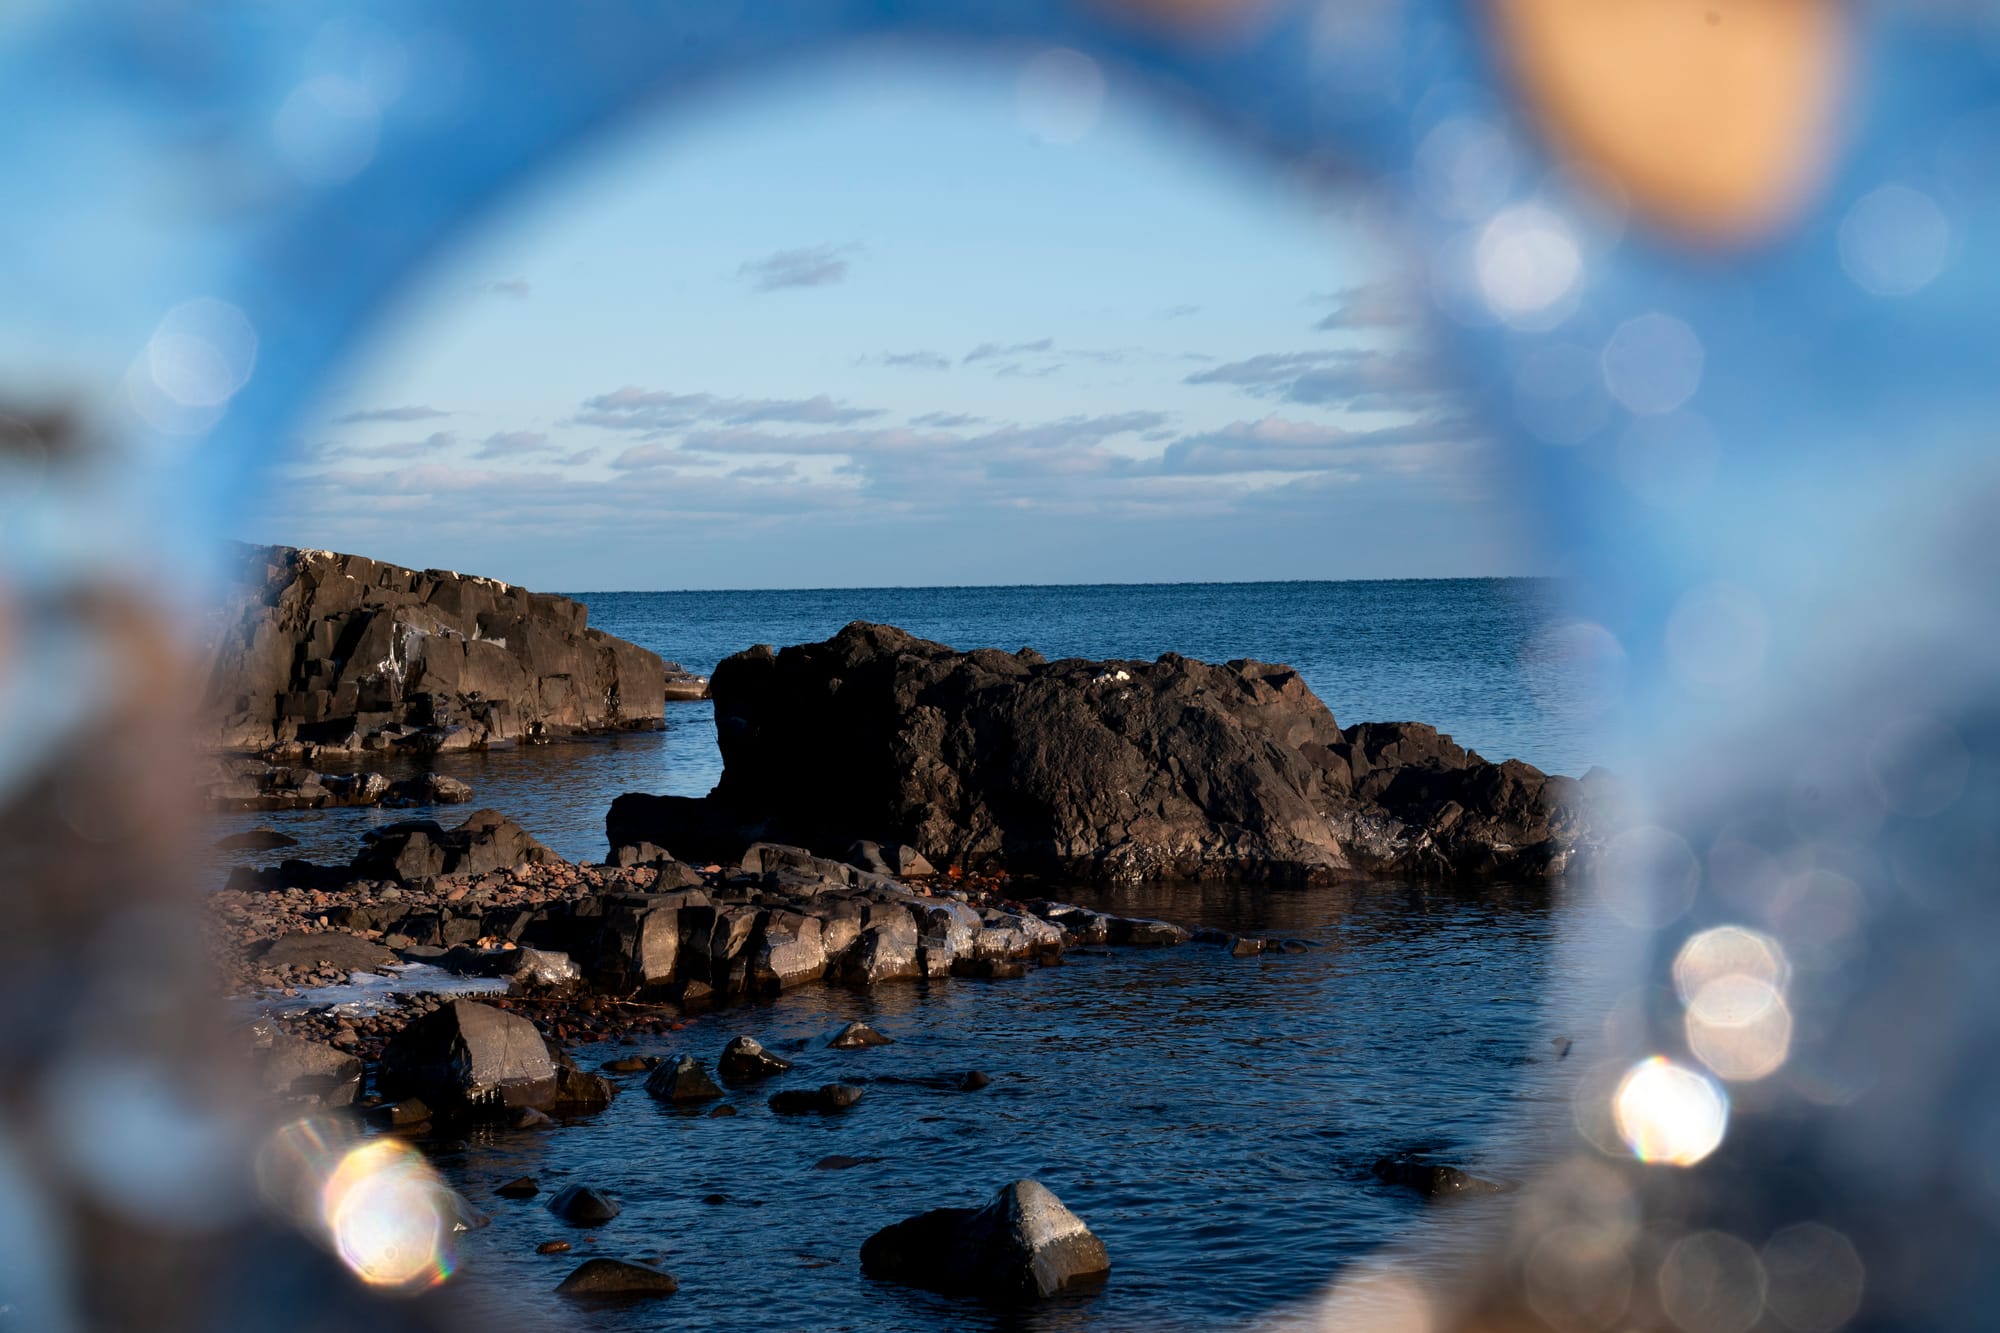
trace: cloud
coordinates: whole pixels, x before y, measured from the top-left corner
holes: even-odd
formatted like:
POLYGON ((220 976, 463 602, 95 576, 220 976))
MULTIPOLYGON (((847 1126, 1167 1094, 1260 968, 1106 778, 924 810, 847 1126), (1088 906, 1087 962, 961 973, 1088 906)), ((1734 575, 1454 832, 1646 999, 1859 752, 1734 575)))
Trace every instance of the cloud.
POLYGON ((397 407, 360 410, 348 413, 335 419, 335 424, 344 425, 386 422, 403 423, 448 417, 453 414, 425 405, 410 405, 397 407))
POLYGON ((1261 473, 1412 473, 1432 470, 1451 463, 1467 451, 1480 448, 1479 438, 1468 421, 1456 419, 1438 419, 1361 431, 1270 415, 1256 421, 1238 421, 1218 430, 1185 436, 1168 445, 1158 460, 1161 473, 1216 476, 1261 473))
POLYGON ((369 460, 410 460, 438 452, 456 444, 457 438, 454 432, 440 430, 420 440, 408 440, 375 445, 359 445, 343 442, 324 442, 311 446, 304 451, 306 461, 369 460))
POLYGON ((731 478, 764 481, 790 480, 800 476, 800 470, 795 462, 781 462, 742 466, 728 471, 726 475, 731 478))
POLYGON ((528 431, 510 431, 491 434, 482 443, 481 447, 473 456, 478 459, 499 459, 546 452, 551 448, 549 437, 545 433, 528 431))
POLYGON ((989 342, 978 345, 962 358, 962 365, 1007 356, 1052 351, 1055 341, 1047 336, 1033 341, 1004 344, 989 342))
POLYGON ((1332 304, 1334 308, 1314 324, 1314 328, 1323 331, 1341 331, 1411 327, 1419 322, 1420 313, 1406 288, 1398 283, 1380 282, 1351 287, 1314 298, 1332 304))
POLYGON ((1338 349, 1322 351, 1262 354, 1244 360, 1220 364, 1184 377, 1184 384, 1228 384, 1256 397, 1275 398, 1296 404, 1344 408, 1353 411, 1422 411, 1436 406, 1443 390, 1427 360, 1405 350, 1338 349))
POLYGON ((684 429, 703 422, 734 424, 773 422, 830 425, 845 425, 884 416, 884 409, 852 407, 825 394, 799 399, 747 399, 700 393, 683 394, 628 386, 585 400, 573 421, 579 424, 656 435, 684 429))
POLYGON ((1161 321, 1168 321, 1190 317, 1201 312, 1202 306, 1190 304, 1177 304, 1165 308, 1155 313, 1154 318, 1161 321))
POLYGON ((520 278, 490 281, 481 288, 487 293, 519 300, 525 300, 530 296, 532 289, 530 282, 520 278))
POLYGON ((944 371, 950 368, 951 362, 947 357, 930 350, 920 350, 904 353, 884 353, 880 359, 883 365, 925 370, 944 371))
POLYGON ((1020 363, 1010 363, 997 367, 993 374, 1000 377, 1027 378, 1045 378, 1060 372, 1063 367, 1059 364, 1046 364, 1038 366, 1026 366, 1020 363))
POLYGON ((849 269, 847 255, 856 250, 855 246, 818 245, 810 247, 778 251, 757 260, 746 261, 738 267, 738 276, 750 279, 757 291, 766 292, 790 288, 826 286, 844 281, 849 269))
POLYGON ((931 412, 911 418, 912 424, 942 428, 958 428, 982 423, 986 418, 963 413, 931 412))

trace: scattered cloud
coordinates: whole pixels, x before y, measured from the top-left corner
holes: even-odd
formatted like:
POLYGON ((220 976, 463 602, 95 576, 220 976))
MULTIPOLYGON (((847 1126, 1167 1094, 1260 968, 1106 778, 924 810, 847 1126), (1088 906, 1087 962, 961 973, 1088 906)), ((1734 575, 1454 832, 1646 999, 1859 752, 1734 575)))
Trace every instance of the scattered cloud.
POLYGON ((1006 344, 990 342, 979 344, 962 358, 962 364, 970 364, 985 360, 1030 353, 1050 352, 1054 347, 1054 338, 1045 337, 1031 341, 1006 344))
POLYGON ((1362 472, 1405 473, 1429 471, 1446 463, 1459 453, 1478 447, 1478 437, 1465 420, 1441 419, 1361 431, 1270 415, 1255 421, 1238 421, 1218 430, 1184 436, 1168 445, 1159 459, 1161 472, 1184 475, 1240 475, 1252 473, 1362 472))
POLYGON ((732 469, 726 475, 733 478, 762 481, 792 480, 801 474, 796 462, 786 461, 782 462, 748 465, 732 469))
POLYGON ((488 436, 473 457, 484 460, 506 458, 548 452, 551 448, 549 437, 545 433, 529 431, 496 432, 488 436))
POLYGON ((1177 304, 1165 308, 1155 313, 1154 318, 1161 321, 1167 321, 1191 317, 1201 312, 1202 306, 1190 304, 1177 304))
POLYGON ((483 290, 490 294, 518 300, 526 300, 531 294, 533 288, 527 280, 519 278, 492 281, 483 285, 483 290))
POLYGON ((1047 363, 1037 366, 1030 366, 1019 363, 1008 363, 995 368, 994 375, 1002 377, 1046 378, 1057 373, 1064 367, 1059 363, 1047 363))
POLYGON ((1184 377, 1184 384, 1229 384, 1251 395, 1304 405, 1342 408, 1353 411, 1428 411, 1437 405, 1442 395, 1441 386, 1428 361, 1406 350, 1340 349, 1290 353, 1269 353, 1213 366, 1184 377))
POLYGON ((357 410, 335 418, 335 424, 343 425, 377 423, 403 423, 448 417, 451 413, 426 405, 411 405, 397 407, 357 410))
POLYGON ((858 248, 852 245, 823 245, 777 251, 760 259, 746 261, 739 266, 738 275, 751 281, 755 289, 761 292, 830 285, 844 281, 850 268, 848 256, 858 248))
POLYGON ((1329 303, 1334 307, 1315 324, 1314 328, 1324 331, 1351 331, 1369 329, 1409 328, 1419 322, 1419 313, 1407 288, 1395 282, 1379 282, 1356 286, 1317 296, 1316 300, 1329 303))
POLYGON ((573 421, 578 424, 657 435, 677 431, 705 422, 732 424, 772 422, 830 425, 850 424, 886 415, 883 409, 853 407, 823 394, 801 399, 748 399, 700 393, 683 394, 629 386, 585 400, 573 421))
POLYGON ((948 357, 930 350, 920 350, 904 353, 884 353, 880 359, 881 363, 888 366, 937 371, 949 370, 951 363, 948 357))
POLYGON ((334 441, 322 442, 309 447, 304 452, 306 460, 329 462, 340 460, 411 460, 437 453, 458 443, 455 432, 440 431, 418 440, 407 440, 374 445, 362 445, 334 441))
POLYGON ((982 423, 985 419, 978 416, 962 413, 940 412, 931 412, 911 418, 912 424, 942 428, 958 428, 982 423))

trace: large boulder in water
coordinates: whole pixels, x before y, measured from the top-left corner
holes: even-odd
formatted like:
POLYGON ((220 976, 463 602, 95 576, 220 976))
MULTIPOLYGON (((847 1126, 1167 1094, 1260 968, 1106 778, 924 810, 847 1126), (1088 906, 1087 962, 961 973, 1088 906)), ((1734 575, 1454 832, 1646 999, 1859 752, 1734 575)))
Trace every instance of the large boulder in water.
POLYGON ((1066 1288, 1100 1282, 1111 1266, 1103 1243, 1045 1187, 1030 1179, 1007 1185, 985 1207, 935 1209, 883 1229, 865 1240, 859 1257, 866 1275, 954 1295, 976 1296, 997 1302, 1044 1298, 1066 1288))
POLYGON ((752 837, 844 850, 858 839, 909 845, 930 863, 1118 880, 1234 876, 1301 882, 1383 875, 1546 875, 1564 869, 1584 832, 1575 783, 1516 762, 1494 765, 1421 723, 1365 724, 1344 729, 1292 668, 1239 659, 1219 667, 1168 653, 1155 662, 1044 661, 1034 653, 960 652, 889 627, 855 622, 824 643, 741 652, 720 664, 711 683, 725 772, 708 799, 623 795, 612 805, 606 829, 614 846, 645 840, 726 857, 752 837))
POLYGON ((202 738, 211 749, 262 750, 307 747, 330 753, 393 749, 431 751, 662 725, 666 695, 666 663, 646 649, 588 627, 582 603, 488 579, 439 570, 417 571, 353 555, 282 547, 242 546, 232 598, 216 616, 202 738))
POLYGON ((378 1090, 387 1098, 418 1097, 435 1110, 449 1114, 495 1115, 521 1107, 545 1109, 558 1101, 558 1075, 542 1036, 528 1019, 462 998, 451 1001, 407 1026, 386 1045, 377 1075, 378 1090))

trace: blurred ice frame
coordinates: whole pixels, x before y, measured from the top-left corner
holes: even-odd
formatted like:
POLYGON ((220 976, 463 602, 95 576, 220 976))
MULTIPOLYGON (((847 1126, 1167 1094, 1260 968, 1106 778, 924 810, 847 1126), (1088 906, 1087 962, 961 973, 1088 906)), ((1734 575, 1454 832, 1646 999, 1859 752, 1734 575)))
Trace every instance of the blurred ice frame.
POLYGON ((388 1301, 258 1202, 252 1150, 269 1127, 230 1076, 188 912, 177 675, 219 518, 252 501, 273 440, 426 256, 566 151, 626 117, 668 113, 726 76, 781 77, 786 62, 871 40, 896 57, 1094 61, 1117 94, 1177 98, 1255 162, 1357 191, 1404 247, 1438 349, 1499 440, 1547 561, 1576 580, 1575 621, 1558 639, 1600 682, 1607 754, 1633 782, 1633 823, 1595 887, 1631 919, 1631 993, 1591 1041, 1551 1167, 1487 1226, 1484 1264, 1443 1279, 1394 1248, 1340 1275, 1322 1301, 1271 1318, 1299 1327, 1737 1330, 1990 1326, 2000 1286, 2000 1046, 1996 1046, 1995 647, 1988 436, 2000 383, 1990 364, 2000 293, 2000 27, 1983 4, 1830 5, 1801 0, 1514 0, 1464 8, 1431 0, 1039 0, 560 6, 418 0, 344 7, 43 1, 0 14, 7 290, 0 468, 0 879, 7 893, 0 1117, 0 1309, 10 1327, 451 1326, 451 1289, 388 1301))

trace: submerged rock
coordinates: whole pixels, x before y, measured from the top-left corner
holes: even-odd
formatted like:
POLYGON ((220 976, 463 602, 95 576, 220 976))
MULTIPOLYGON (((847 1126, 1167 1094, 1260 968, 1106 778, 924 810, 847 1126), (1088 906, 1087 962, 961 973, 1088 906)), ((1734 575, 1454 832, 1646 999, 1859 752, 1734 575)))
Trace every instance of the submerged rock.
POLYGON ((858 1049, 893 1044, 893 1040, 860 1021, 850 1021, 827 1044, 834 1049, 858 1049))
POLYGON ((770 1052, 753 1038, 740 1035, 727 1044, 718 1060, 717 1071, 722 1081, 733 1084, 753 1082, 769 1078, 792 1068, 791 1062, 770 1052))
POLYGON ((683 1055, 671 1066, 663 1065, 655 1069, 646 1084, 646 1091, 657 1099, 677 1105, 691 1104, 719 1099, 725 1094, 693 1056, 683 1055))
POLYGON ((861 1099, 862 1089, 853 1085, 838 1083, 828 1083, 816 1089, 790 1089, 773 1094, 769 1099, 770 1109, 779 1114, 828 1114, 848 1110, 861 1099))
POLYGON ((299 840, 275 830, 259 827, 219 839, 213 846, 219 850, 267 850, 298 845, 299 840))
POLYGON ((539 1184, 534 1178, 524 1176, 503 1184, 496 1189, 495 1193, 498 1197, 510 1199, 523 1199, 535 1196, 539 1191, 539 1184))
POLYGON ((600 1257, 587 1260, 568 1275, 556 1289, 557 1293, 572 1297, 664 1297, 678 1290, 677 1280, 669 1273, 644 1263, 600 1257))
POLYGON ((1378 1159, 1371 1167, 1372 1173, 1383 1182, 1412 1189, 1427 1198, 1458 1195, 1490 1194, 1507 1191, 1509 1186, 1473 1176, 1459 1168, 1430 1162, 1416 1154, 1400 1153, 1378 1159))
POLYGON ((446 1114, 499 1115, 525 1106, 543 1110, 557 1101, 557 1073, 542 1036, 528 1019, 468 1000, 449 1000, 401 1030, 386 1046, 377 1075, 377 1088, 389 1097, 415 1096, 446 1114))
POLYGON ((1343 729, 1292 668, 1241 659, 1218 667, 1168 653, 1155 662, 1051 662, 989 650, 959 652, 886 626, 856 622, 822 643, 740 652, 719 665, 711 684, 725 772, 709 799, 622 795, 606 821, 613 845, 643 840, 725 856, 760 837, 820 848, 851 847, 857 837, 907 844, 933 865, 996 865, 1012 871, 1121 880, 1233 876, 1317 882, 1366 876, 1545 875, 1562 872, 1587 836, 1580 785, 1513 761, 1493 765, 1422 723, 1367 723, 1343 729))
POLYGON ((1044 1298, 1067 1288, 1100 1282, 1111 1266, 1102 1242, 1045 1187, 1029 1179, 1005 1186, 984 1208, 939 1208, 885 1228, 864 1241, 860 1257, 864 1274, 952 1295, 975 1296, 999 1302, 1044 1298))
POLYGON ((622 1210, 618 1203, 596 1189, 580 1185, 570 1185, 553 1196, 546 1206, 549 1212, 569 1223, 581 1226, 594 1225, 609 1221, 619 1215, 622 1210))

